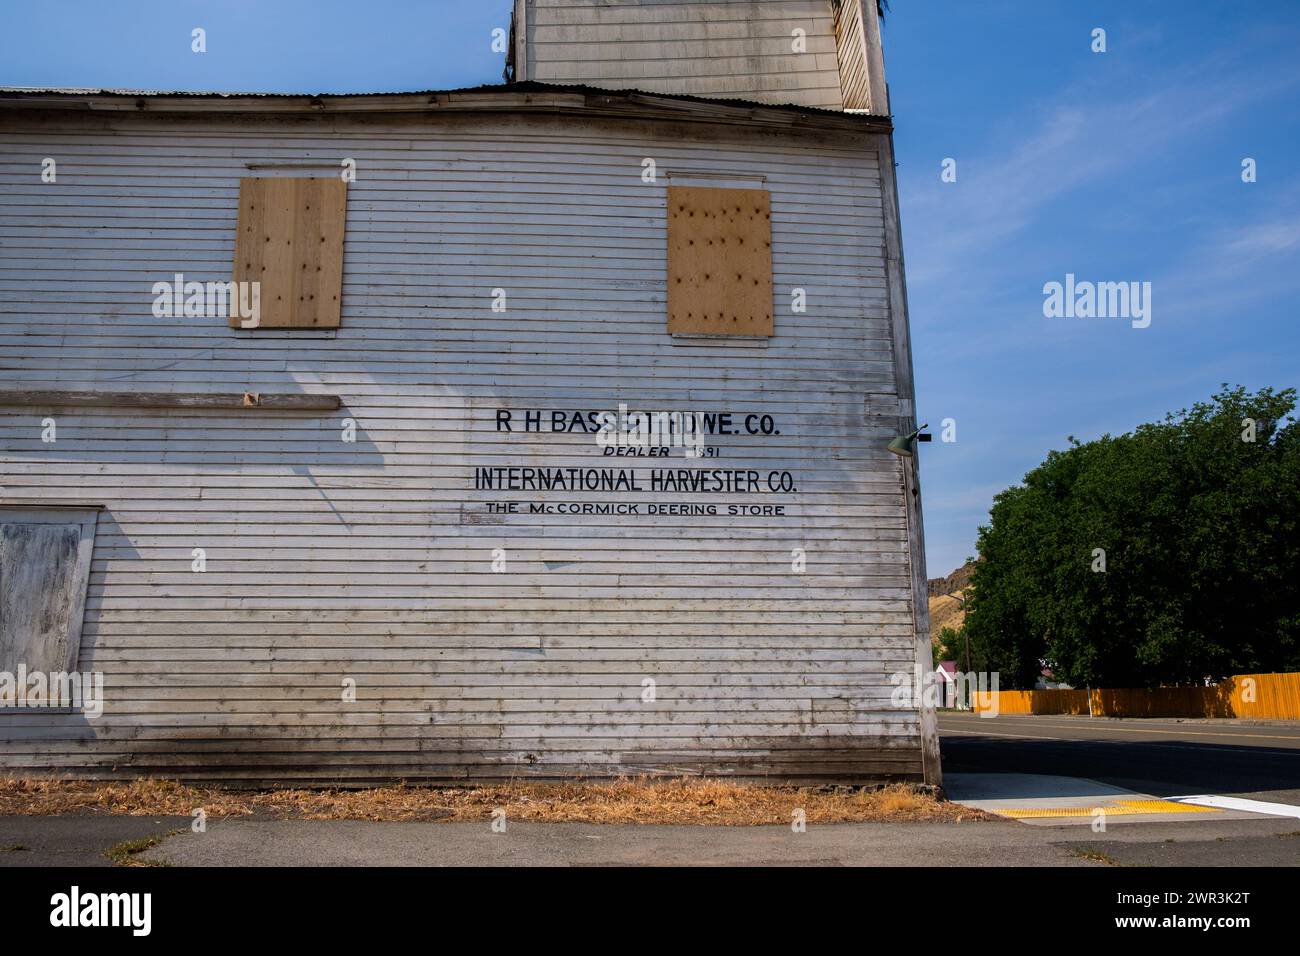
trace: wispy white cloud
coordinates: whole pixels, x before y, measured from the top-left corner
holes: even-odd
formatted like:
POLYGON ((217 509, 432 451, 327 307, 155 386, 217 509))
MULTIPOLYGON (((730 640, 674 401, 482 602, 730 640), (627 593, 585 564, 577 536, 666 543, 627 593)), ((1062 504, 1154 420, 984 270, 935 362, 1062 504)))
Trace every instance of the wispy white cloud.
MULTIPOLYGON (((903 172, 905 222, 910 283, 915 285, 958 276, 966 287, 971 265, 995 257, 998 249, 1040 225, 1051 203, 1069 193, 1151 162, 1179 160, 1175 150, 1183 138, 1221 123, 1231 115, 1300 86, 1300 60, 1281 70, 1236 64, 1230 55, 1221 54, 1164 76, 1160 88, 1134 97, 1099 89, 1096 82, 1062 90, 1030 120, 1028 133, 1022 116, 995 131, 985 152, 958 157, 958 183, 940 183, 937 158, 933 170, 903 172)), ((1111 86, 1124 87, 1124 77, 1115 77, 1111 86)))
MULTIPOLYGON (((1300 186, 1273 193, 1275 198, 1267 208, 1242 220, 1215 227, 1196 239, 1189 250, 1170 263, 1153 281, 1161 296, 1161 310, 1176 317, 1185 325, 1207 318, 1246 314, 1253 302, 1292 295, 1300 289, 1300 268, 1296 268, 1300 247, 1300 186)), ((1242 184, 1241 190, 1253 189, 1257 186, 1242 184)))

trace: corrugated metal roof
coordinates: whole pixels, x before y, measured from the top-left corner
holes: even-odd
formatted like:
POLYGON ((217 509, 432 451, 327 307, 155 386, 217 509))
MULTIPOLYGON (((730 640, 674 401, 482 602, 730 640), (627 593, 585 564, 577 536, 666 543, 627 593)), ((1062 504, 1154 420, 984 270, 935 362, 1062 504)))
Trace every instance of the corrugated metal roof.
POLYGON ((364 96, 403 96, 439 93, 465 92, 493 88, 492 86, 469 87, 446 90, 382 91, 364 91, 340 93, 241 91, 163 90, 152 90, 121 88, 34 87, 0 86, 0 93, 16 92, 38 94, 79 95, 114 95, 140 97, 174 96, 181 97, 237 98, 256 97, 299 97, 316 98, 364 96))
POLYGON ((509 84, 491 84, 453 89, 332 93, 299 93, 169 90, 141 90, 105 88, 0 87, 0 98, 15 98, 53 96, 92 96, 146 99, 157 98, 187 98, 211 100, 258 99, 300 99, 324 101, 363 98, 375 99, 420 96, 443 96, 461 94, 515 94, 535 92, 569 93, 593 96, 624 97, 653 97, 659 100, 718 105, 752 109, 785 111, 807 115, 842 118, 851 116, 878 121, 889 117, 871 117, 866 114, 793 104, 762 103, 741 99, 660 92, 636 89, 611 89, 578 84, 557 84, 531 81, 509 84))

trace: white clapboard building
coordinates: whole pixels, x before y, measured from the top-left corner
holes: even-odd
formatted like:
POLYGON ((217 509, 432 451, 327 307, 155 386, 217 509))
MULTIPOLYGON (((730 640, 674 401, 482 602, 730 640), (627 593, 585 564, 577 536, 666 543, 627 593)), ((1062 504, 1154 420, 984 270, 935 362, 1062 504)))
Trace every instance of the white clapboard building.
POLYGON ((0 771, 101 776, 153 775, 241 784, 454 781, 663 773, 832 783, 940 779, 935 724, 914 686, 931 669, 916 459, 889 454, 888 442, 916 428, 893 156, 876 12, 854 1, 622 2, 527 0, 516 5, 506 84, 472 89, 360 95, 246 95, 57 89, 0 92, 0 771))

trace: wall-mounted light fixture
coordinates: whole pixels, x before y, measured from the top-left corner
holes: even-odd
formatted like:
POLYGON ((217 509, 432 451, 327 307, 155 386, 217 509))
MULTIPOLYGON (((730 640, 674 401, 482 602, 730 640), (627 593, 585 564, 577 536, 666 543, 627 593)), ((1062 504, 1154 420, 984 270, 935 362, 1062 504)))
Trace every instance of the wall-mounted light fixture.
POLYGON ((890 452, 901 457, 913 457, 917 441, 930 442, 932 437, 928 434, 921 434, 929 424, 923 424, 919 428, 907 435, 894 438, 889 442, 887 447, 890 452))

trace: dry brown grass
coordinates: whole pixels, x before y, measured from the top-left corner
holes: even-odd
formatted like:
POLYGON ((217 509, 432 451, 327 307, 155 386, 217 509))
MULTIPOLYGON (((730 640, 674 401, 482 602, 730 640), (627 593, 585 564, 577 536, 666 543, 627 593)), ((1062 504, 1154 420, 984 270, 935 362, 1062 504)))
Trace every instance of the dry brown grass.
POLYGON ((948 594, 931 596, 928 601, 933 639, 936 639, 944 627, 959 631, 964 624, 967 609, 963 602, 966 592, 959 590, 948 594))
POLYGON ((504 808, 508 818, 515 821, 604 823, 754 825, 790 823, 795 809, 803 809, 808 823, 879 822, 957 822, 990 819, 984 814, 899 784, 881 789, 764 787, 703 778, 645 778, 557 783, 524 783, 456 788, 430 788, 399 785, 363 790, 280 790, 244 791, 191 787, 172 781, 93 782, 0 777, 0 815, 57 815, 78 813, 188 816, 200 806, 212 818, 258 815, 277 819, 405 821, 486 821, 495 808, 504 808))

